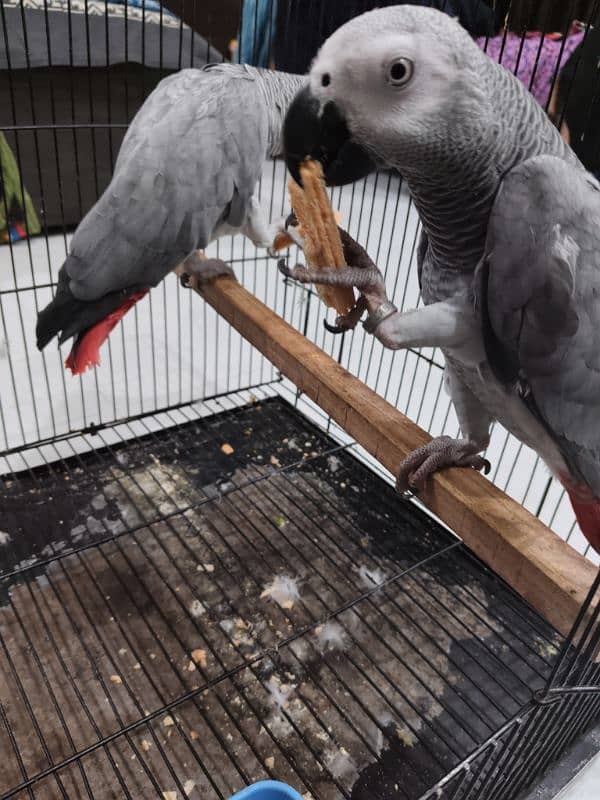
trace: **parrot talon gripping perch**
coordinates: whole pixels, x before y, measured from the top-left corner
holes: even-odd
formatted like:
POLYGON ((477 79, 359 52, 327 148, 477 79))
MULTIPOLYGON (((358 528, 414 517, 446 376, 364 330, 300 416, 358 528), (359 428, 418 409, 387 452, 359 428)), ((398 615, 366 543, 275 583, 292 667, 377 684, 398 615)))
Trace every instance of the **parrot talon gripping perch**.
POLYGON ((417 449, 404 459, 400 466, 396 483, 396 489, 403 494, 409 491, 415 493, 424 488, 426 482, 429 477, 439 470, 448 467, 468 467, 489 474, 491 467, 490 462, 479 454, 480 448, 478 444, 464 439, 454 439, 448 436, 440 436, 433 439, 428 443, 417 449))
POLYGON ((198 288, 200 291, 204 285, 219 277, 229 277, 236 280, 235 273, 229 264, 217 258, 208 259, 199 252, 195 252, 188 256, 181 266, 178 268, 178 272, 181 284, 185 288, 198 288))

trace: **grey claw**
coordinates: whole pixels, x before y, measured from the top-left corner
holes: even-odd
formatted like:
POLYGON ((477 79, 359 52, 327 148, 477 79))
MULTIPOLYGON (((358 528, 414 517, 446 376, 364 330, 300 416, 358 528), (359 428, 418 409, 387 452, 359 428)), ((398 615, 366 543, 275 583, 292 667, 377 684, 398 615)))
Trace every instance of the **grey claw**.
POLYGON ((336 320, 336 324, 332 325, 325 319, 323 320, 323 324, 326 330, 331 333, 335 335, 345 333, 350 329, 342 323, 338 323, 339 317, 336 320))
POLYGON ((280 273, 286 277, 291 277, 291 271, 286 262, 285 258, 281 258, 278 262, 278 269, 280 273))
POLYGON ((420 489, 411 485, 409 480, 408 484, 405 487, 400 481, 400 475, 397 476, 395 483, 395 488, 398 493, 405 499, 410 499, 415 496, 418 496, 420 489))
POLYGON ((313 282, 309 276, 309 272, 305 266, 298 264, 293 267, 289 267, 286 263, 285 259, 281 259, 278 263, 278 270, 285 276, 302 284, 313 282))
POLYGON ((360 295, 353 308, 345 315, 338 315, 334 326, 331 325, 324 319, 324 326, 330 333, 337 334, 354 330, 367 306, 364 295, 360 295))

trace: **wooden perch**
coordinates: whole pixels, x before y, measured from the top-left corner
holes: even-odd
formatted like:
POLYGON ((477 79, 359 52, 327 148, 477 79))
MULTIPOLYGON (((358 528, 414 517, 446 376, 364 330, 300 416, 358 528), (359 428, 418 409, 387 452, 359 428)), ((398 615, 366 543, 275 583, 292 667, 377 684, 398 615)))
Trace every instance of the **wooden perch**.
MULTIPOLYGON (((438 473, 420 497, 427 507, 462 538, 466 545, 564 635, 568 632, 596 574, 596 568, 546 527, 543 523, 482 476, 471 470, 454 468, 438 473)), ((395 473, 401 460, 411 451, 429 441, 429 435, 322 351, 231 278, 221 277, 203 287, 200 293, 209 304, 303 392, 316 403, 390 472, 395 473)))

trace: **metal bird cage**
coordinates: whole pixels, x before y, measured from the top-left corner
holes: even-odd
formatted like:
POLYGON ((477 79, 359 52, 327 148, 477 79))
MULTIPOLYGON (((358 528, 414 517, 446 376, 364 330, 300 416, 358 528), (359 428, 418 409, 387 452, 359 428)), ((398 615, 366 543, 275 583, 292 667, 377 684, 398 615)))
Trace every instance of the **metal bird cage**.
MULTIPOLYGON (((286 781, 306 798, 514 800, 600 715, 599 577, 569 637, 562 636, 462 544, 460 538, 392 489, 390 474, 209 307, 170 276, 131 312, 109 338, 99 367, 75 380, 63 370, 64 353, 54 346, 40 354, 35 347, 35 316, 51 297, 73 230, 106 186, 127 125, 158 80, 177 69, 230 58, 283 69, 306 68, 322 39, 344 19, 374 3, 240 2, 65 0, 0 0, 0 203, 4 217, 0 261, 0 798, 226 798, 261 778, 286 781)), ((326 310, 313 291, 281 279, 275 263, 241 237, 222 239, 207 250, 232 264, 243 286, 429 433, 457 435, 458 424, 442 383, 443 357, 433 350, 388 351, 361 329, 337 338, 323 328, 326 310)), ((399 174, 381 173, 330 194, 344 225, 380 266, 399 309, 420 304, 415 262, 420 222, 399 174)), ((487 455, 494 465, 490 479, 595 564, 560 488, 533 453, 496 425, 487 455)), ((288 210, 285 164, 275 159, 265 165, 260 192, 272 218, 288 210)), ((552 82, 556 81, 575 12, 587 37, 597 10, 592 2, 564 14, 552 82)), ((498 31, 509 7, 495 2, 498 31)), ((506 32, 498 57, 511 53, 506 32)), ((528 78, 533 87, 539 57, 528 78)))

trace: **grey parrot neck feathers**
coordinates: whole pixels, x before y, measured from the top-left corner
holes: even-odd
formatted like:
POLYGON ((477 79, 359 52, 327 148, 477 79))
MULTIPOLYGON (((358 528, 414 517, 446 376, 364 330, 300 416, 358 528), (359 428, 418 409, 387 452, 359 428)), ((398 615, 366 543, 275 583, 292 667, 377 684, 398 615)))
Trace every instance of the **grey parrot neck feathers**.
POLYGON ((264 99, 268 114, 269 128, 268 134, 269 146, 268 157, 280 156, 282 152, 282 131, 284 119, 287 111, 296 94, 306 83, 308 79, 304 76, 272 70, 246 67, 256 78, 259 87, 264 99))
POLYGON ((473 272, 483 253, 488 218, 502 179, 513 167, 537 155, 548 154, 578 164, 577 159, 548 119, 545 112, 516 78, 506 70, 485 57, 472 74, 477 84, 461 98, 461 107, 443 129, 438 126, 418 142, 404 150, 398 163, 394 164, 407 181, 429 240, 429 257, 443 268, 473 272))

